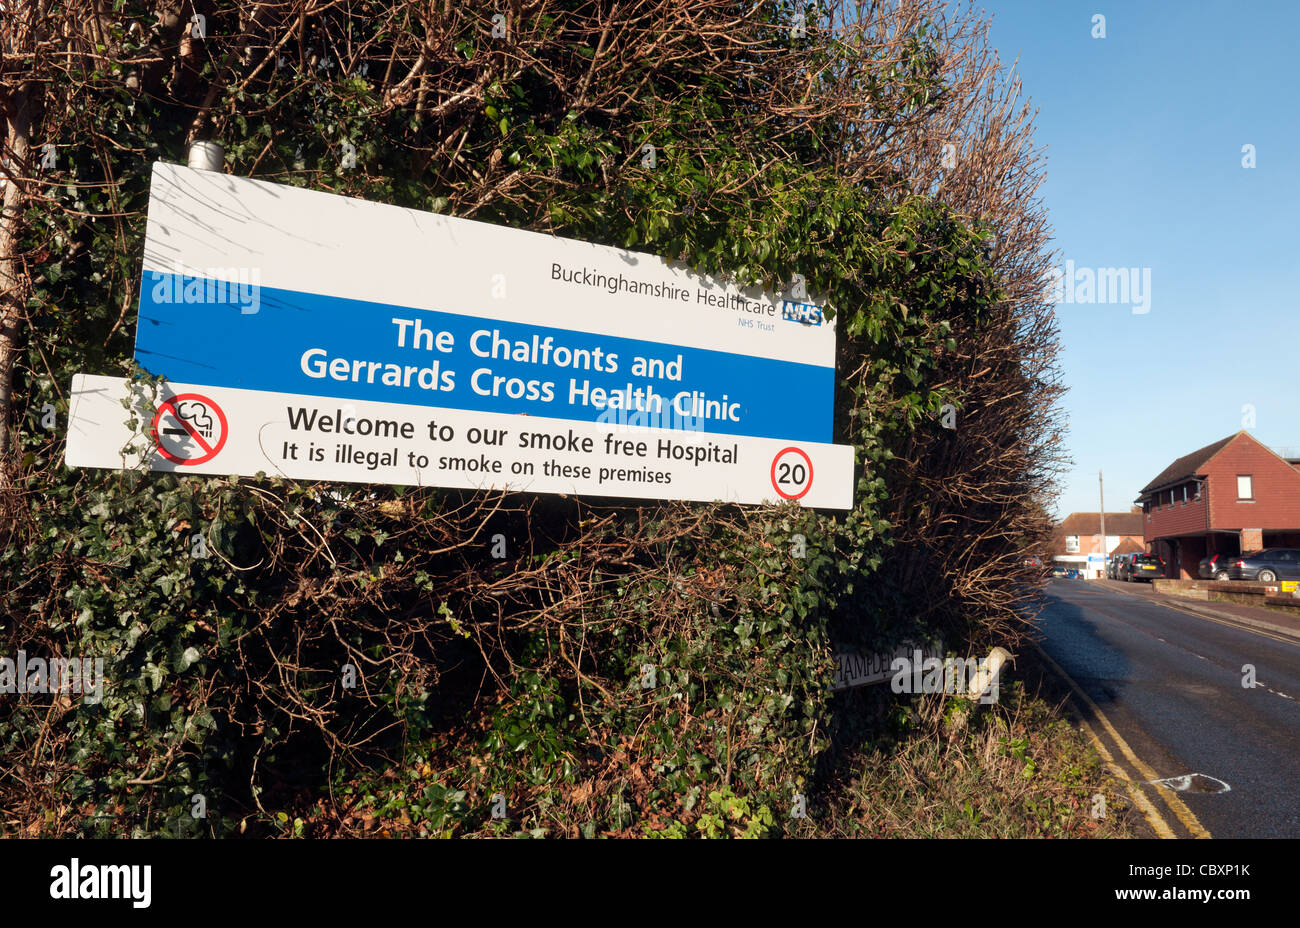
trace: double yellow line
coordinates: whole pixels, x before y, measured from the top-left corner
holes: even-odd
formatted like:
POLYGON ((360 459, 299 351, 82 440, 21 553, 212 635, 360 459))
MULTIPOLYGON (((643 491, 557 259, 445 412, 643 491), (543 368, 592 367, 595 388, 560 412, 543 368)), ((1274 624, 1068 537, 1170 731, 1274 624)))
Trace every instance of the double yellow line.
MULTIPOLYGON (((1062 667, 1053 660, 1037 642, 1032 643, 1044 660, 1061 679, 1066 682, 1076 697, 1093 715, 1104 731, 1139 775, 1155 787, 1157 794, 1171 813, 1184 827, 1189 835, 1196 838, 1211 838, 1211 834, 1171 789, 1154 782, 1160 779, 1157 773, 1139 758, 1096 704, 1062 667)), ((1080 712, 1081 726, 1110 770, 1122 783, 1157 835, 1162 838, 1174 838, 1179 837, 1158 809, 1146 796, 1139 786, 1115 760, 1105 744, 1080 712)))

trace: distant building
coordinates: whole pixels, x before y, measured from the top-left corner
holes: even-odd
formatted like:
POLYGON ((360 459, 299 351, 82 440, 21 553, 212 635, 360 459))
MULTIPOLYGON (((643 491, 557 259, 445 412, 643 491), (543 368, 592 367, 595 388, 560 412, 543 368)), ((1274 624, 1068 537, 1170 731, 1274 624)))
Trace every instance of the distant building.
POLYGON ((1056 527, 1050 546, 1050 553, 1054 565, 1078 568, 1090 576, 1099 576, 1104 568, 1104 557, 1115 554, 1124 546, 1136 545, 1138 550, 1145 550, 1143 538, 1143 515, 1138 509, 1127 512, 1106 512, 1105 517, 1106 537, 1104 547, 1101 536, 1101 514, 1097 512, 1085 513, 1071 513, 1056 527), (1103 559, 1099 562, 1095 558, 1089 571, 1089 555, 1098 555, 1103 559))
POLYGON ((1110 552, 1111 557, 1127 554, 1137 554, 1144 553, 1146 549, 1142 541, 1136 538, 1126 537, 1122 543, 1110 552))
POLYGON ((1264 446, 1244 430, 1175 460, 1141 490, 1137 501, 1143 510, 1143 537, 1151 552, 1165 558, 1169 577, 1196 578, 1199 561, 1212 553, 1233 554, 1277 546, 1300 547, 1300 471, 1294 462, 1264 446))

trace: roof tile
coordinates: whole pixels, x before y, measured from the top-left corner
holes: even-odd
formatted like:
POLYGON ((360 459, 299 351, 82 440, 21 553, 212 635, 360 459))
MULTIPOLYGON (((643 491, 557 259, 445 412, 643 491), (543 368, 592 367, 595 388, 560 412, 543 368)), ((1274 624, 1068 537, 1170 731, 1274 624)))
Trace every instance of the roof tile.
POLYGON ((1242 433, 1238 432, 1177 459, 1141 490, 1139 494, 1144 494, 1151 490, 1196 474, 1200 468, 1242 433))
MULTIPOLYGON (((1057 534, 1086 536, 1100 534, 1100 512, 1072 513, 1065 518, 1057 528, 1057 534)), ((1139 536, 1143 534, 1142 512, 1106 512, 1106 525, 1107 535, 1132 535, 1139 536)))

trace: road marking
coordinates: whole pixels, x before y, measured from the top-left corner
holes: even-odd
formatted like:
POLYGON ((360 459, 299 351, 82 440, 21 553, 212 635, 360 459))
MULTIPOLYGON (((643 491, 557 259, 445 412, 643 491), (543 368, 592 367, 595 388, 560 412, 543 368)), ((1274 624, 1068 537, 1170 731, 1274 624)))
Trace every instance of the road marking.
MULTIPOLYGON (((1194 617, 1239 630, 1250 632, 1285 644, 1295 645, 1300 643, 1300 638, 1293 636, 1282 635, 1271 631, 1189 610, 1180 606, 1158 601, 1134 591, 1118 590, 1106 587, 1102 589, 1118 595, 1124 595, 1142 600, 1151 605, 1170 609, 1194 617)), ((1103 590, 1093 590, 1088 592, 1099 593, 1103 590)))
MULTIPOLYGON (((1255 627, 1221 619, 1186 609, 1179 606, 1157 601, 1137 593, 1133 593, 1110 590, 1110 592, 1139 599, 1155 607, 1165 608, 1185 614, 1192 617, 1216 623, 1228 628, 1252 633, 1288 645, 1300 645, 1300 638, 1287 636, 1260 629, 1255 627)), ((1103 591, 1089 591, 1097 594, 1103 591)), ((1161 638, 1162 643, 1170 643, 1161 638)))
MULTIPOLYGON (((1207 616, 1171 605, 1151 600, 1138 594, 1131 594, 1151 605, 1184 613, 1192 617, 1206 619, 1229 628, 1255 633, 1279 642, 1292 645, 1300 644, 1300 640, 1292 639, 1245 626, 1207 616)), ((1172 643, 1137 624, 1119 615, 1100 609, 1100 614, 1117 621, 1172 647, 1180 648, 1188 654, 1221 667, 1225 666, 1184 646, 1172 643)), ((1296 697, 1277 691, 1257 680, 1255 686, 1261 688, 1274 695, 1296 702, 1296 697)), ((1133 682, 1120 678, 1114 678, 1124 682, 1133 682)), ((1102 682, 1108 678, 1095 678, 1102 682)))
POLYGON ((1173 839, 1177 837, 1168 824, 1128 775, 1114 760, 1108 749, 1084 719, 1080 718, 1080 727, 1090 739, 1094 747, 1114 776, 1121 781, 1124 787, 1158 836, 1162 838, 1173 839))
POLYGON ((1152 785, 1161 786, 1180 792, 1185 792, 1191 789, 1192 784, 1199 778, 1217 784, 1217 788, 1202 790, 1206 792, 1217 793, 1232 791, 1230 785, 1218 778, 1198 773, 1194 773, 1175 777, 1164 778, 1160 780, 1150 781, 1152 785))
POLYGON ((1300 644, 1300 639, 1277 634, 1272 632, 1206 615, 1175 606, 1163 603, 1151 602, 1152 605, 1161 606, 1194 617, 1217 623, 1226 627, 1253 633, 1281 643, 1295 645, 1300 644))
MULTIPOLYGON (((1053 660, 1037 642, 1032 642, 1040 654, 1048 663, 1066 682, 1071 689, 1095 715, 1104 730, 1119 748, 1123 755, 1140 775, 1150 782, 1159 779, 1157 773, 1139 758, 1092 699, 1057 662, 1053 660)), ((1211 838, 1210 834, 1185 804, 1168 788, 1157 786, 1157 794, 1193 837, 1200 838, 1211 838)))

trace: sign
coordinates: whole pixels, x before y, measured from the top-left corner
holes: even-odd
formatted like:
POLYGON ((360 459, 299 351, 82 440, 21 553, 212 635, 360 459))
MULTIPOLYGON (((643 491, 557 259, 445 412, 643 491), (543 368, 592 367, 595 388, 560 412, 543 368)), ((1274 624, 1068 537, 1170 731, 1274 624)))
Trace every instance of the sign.
POLYGON ((158 162, 152 173, 135 355, 142 368, 173 381, 280 393, 619 424, 815 442, 832 441, 835 329, 818 306, 721 283, 651 255, 158 162))
POLYGON ((159 455, 176 464, 195 466, 212 460, 224 446, 228 433, 227 419, 219 406, 208 397, 192 392, 170 397, 161 404, 153 418, 151 432, 159 455))
POLYGON ((836 332, 818 305, 736 287, 645 254, 296 188, 160 163, 153 168, 136 345, 136 361, 169 383, 155 411, 120 379, 82 375, 74 379, 68 465, 120 468, 142 463, 155 470, 590 495, 751 503, 797 500, 804 506, 850 509, 854 482, 853 447, 831 445, 836 332), (123 399, 151 426, 145 448, 122 420, 123 399))
POLYGON ((643 429, 616 429, 600 423, 361 401, 347 403, 310 396, 170 383, 158 398, 156 414, 149 409, 143 389, 123 379, 79 374, 73 380, 66 458, 71 467, 133 468, 143 463, 158 471, 205 474, 278 475, 294 479, 574 494, 611 497, 747 503, 777 502, 797 494, 802 505, 826 508, 850 508, 855 454, 850 446, 800 442, 798 459, 813 462, 803 483, 784 491, 772 483, 771 462, 791 447, 783 440, 643 429), (122 400, 130 400, 137 421, 154 425, 143 435, 132 430, 122 400))
POLYGON ((807 452, 795 445, 780 450, 773 459, 771 473, 771 480, 773 488, 782 499, 795 500, 803 498, 811 488, 814 474, 813 463, 807 452))
POLYGON ((837 668, 832 688, 834 692, 890 680, 894 675, 891 665, 897 660, 913 661, 914 655, 920 652, 924 658, 936 657, 942 653, 942 643, 937 641, 923 647, 912 643, 901 644, 892 652, 863 655, 844 652, 835 654, 837 668))

